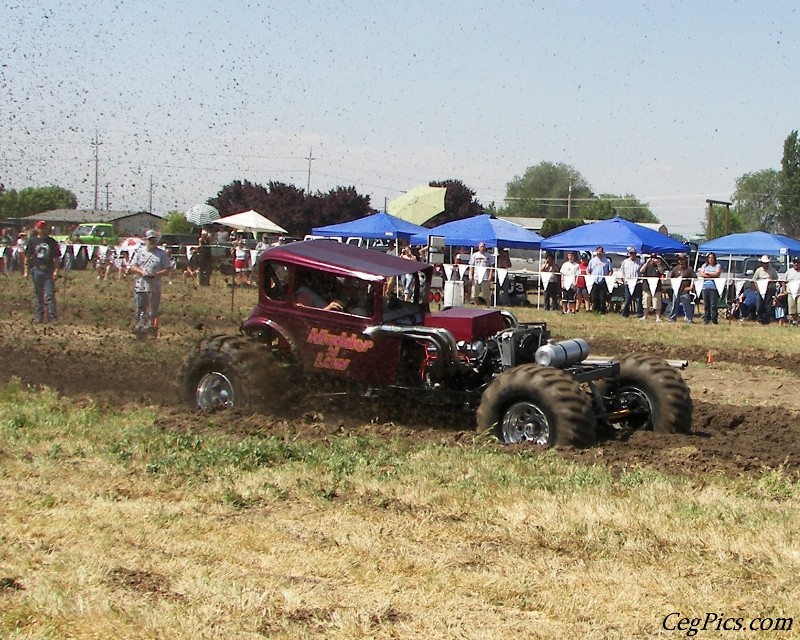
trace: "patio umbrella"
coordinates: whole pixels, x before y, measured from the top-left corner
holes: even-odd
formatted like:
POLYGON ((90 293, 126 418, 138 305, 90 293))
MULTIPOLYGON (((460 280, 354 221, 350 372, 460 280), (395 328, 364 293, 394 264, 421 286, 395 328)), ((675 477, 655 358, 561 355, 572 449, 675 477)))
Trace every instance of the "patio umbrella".
POLYGON ((220 216, 219 211, 211 205, 205 204, 199 204, 201 205, 196 205, 187 210, 184 215, 187 221, 194 225, 202 227, 210 224, 217 220, 220 216))
POLYGON ((286 234, 287 231, 264 216, 253 210, 247 211, 216 219, 216 224, 220 224, 228 226, 238 230, 269 233, 280 234, 286 234))
POLYGON ((419 185, 387 204, 387 211, 394 216, 419 225, 445 210, 444 202, 446 187, 432 187, 425 185, 419 185))

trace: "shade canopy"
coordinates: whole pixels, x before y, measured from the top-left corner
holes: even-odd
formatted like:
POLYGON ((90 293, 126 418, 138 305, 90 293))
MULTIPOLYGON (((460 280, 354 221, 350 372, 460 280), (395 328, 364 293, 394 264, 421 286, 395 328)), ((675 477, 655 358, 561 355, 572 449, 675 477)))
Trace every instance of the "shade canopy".
POLYGON ((228 226, 238 230, 280 234, 286 234, 287 231, 264 216, 253 210, 243 212, 217 219, 214 223, 228 226))
POLYGON ((369 239, 378 239, 382 238, 389 239, 408 238, 417 233, 425 233, 429 231, 424 227, 417 225, 384 212, 379 212, 371 215, 347 222, 313 228, 311 234, 329 237, 357 237, 369 239))
POLYGON ((185 212, 185 217, 188 222, 197 226, 205 226, 211 224, 220 218, 220 212, 214 207, 207 204, 200 204, 192 207, 185 212))
POLYGON ((607 253, 626 253, 629 247, 635 248, 638 253, 671 253, 688 252, 689 246, 657 231, 619 217, 593 223, 582 225, 555 235, 542 241, 541 248, 547 250, 564 250, 591 251, 601 245, 607 253))
POLYGON ((800 241, 781 235, 757 231, 753 232, 731 234, 704 243, 698 246, 698 251, 702 253, 713 252, 720 255, 760 255, 765 254, 770 256, 796 254, 800 254, 800 241))
POLYGON ((445 203, 446 187, 433 187, 426 185, 419 185, 388 203, 387 208, 389 213, 404 220, 420 225, 445 210, 445 203))
POLYGON ((411 242, 415 244, 427 244, 429 236, 442 236, 446 245, 451 246, 474 247, 483 242, 489 247, 518 248, 538 248, 543 240, 542 236, 531 231, 522 226, 503 219, 494 218, 488 214, 484 214, 465 219, 449 222, 427 230, 423 233, 412 236, 411 242))

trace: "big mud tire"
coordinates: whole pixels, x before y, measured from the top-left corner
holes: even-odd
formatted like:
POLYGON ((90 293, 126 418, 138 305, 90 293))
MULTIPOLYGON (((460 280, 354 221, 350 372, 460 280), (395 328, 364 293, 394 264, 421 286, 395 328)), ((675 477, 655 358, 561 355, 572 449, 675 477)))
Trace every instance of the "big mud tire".
POLYGON ((689 389, 679 371, 657 356, 633 353, 619 358, 620 376, 607 387, 618 399, 629 405, 637 405, 645 410, 640 417, 634 418, 620 425, 632 429, 641 429, 664 433, 689 433, 692 427, 693 405, 689 389))
POLYGON ((489 385, 484 393, 476 415, 478 433, 492 432, 501 441, 508 444, 528 443, 544 447, 563 445, 582 447, 592 446, 596 439, 596 423, 589 398, 577 382, 564 372, 558 369, 530 364, 526 364, 501 374, 489 385))
POLYGON ((275 409, 281 406, 282 392, 281 367, 272 357, 266 347, 248 338, 237 336, 213 336, 199 341, 183 362, 177 374, 178 391, 181 403, 193 409, 218 410, 234 408, 246 411, 257 411, 275 409))

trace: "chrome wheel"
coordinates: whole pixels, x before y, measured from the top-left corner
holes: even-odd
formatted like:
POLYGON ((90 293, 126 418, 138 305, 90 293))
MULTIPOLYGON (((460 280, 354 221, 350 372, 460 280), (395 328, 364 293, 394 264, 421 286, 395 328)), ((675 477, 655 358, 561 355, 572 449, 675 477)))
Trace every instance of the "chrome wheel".
POLYGON ((547 417, 537 405, 528 401, 522 401, 511 405, 502 418, 501 431, 503 441, 508 444, 531 443, 541 446, 551 446, 551 426, 547 417))
POLYGON ((196 402, 198 407, 202 410, 213 410, 230 408, 234 406, 234 388, 229 378, 220 372, 212 371, 204 375, 197 384, 196 393, 196 402))
POLYGON ((637 387, 623 387, 619 391, 619 404, 628 415, 624 416, 620 421, 613 423, 615 426, 634 429, 653 429, 653 416, 654 410, 650 399, 645 391, 637 387))

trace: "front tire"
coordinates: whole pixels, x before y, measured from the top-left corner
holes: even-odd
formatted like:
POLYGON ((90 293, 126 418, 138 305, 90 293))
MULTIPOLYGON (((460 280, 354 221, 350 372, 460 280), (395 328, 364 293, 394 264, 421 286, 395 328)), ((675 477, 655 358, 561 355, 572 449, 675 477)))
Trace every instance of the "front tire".
POLYGON ((612 420, 613 426, 627 430, 651 430, 663 433, 690 433, 692 425, 693 405, 688 387, 680 373, 661 358, 645 354, 629 354, 619 359, 620 369, 619 379, 611 382, 607 388, 612 409, 628 409, 634 411, 630 416, 617 421, 612 420))
POLYGON ((526 364, 501 374, 489 385, 484 393, 476 415, 478 432, 483 433, 490 430, 503 442, 509 444, 528 443, 547 448, 556 445, 569 445, 579 447, 589 447, 596 441, 596 423, 588 397, 577 382, 564 372, 558 369, 531 364, 526 364))
POLYGON ((247 411, 254 411, 275 405, 280 396, 281 390, 272 385, 270 376, 275 376, 278 366, 265 347, 248 338, 236 336, 215 336, 200 341, 187 356, 178 372, 178 388, 181 402, 189 407, 206 411, 235 408, 247 411))

